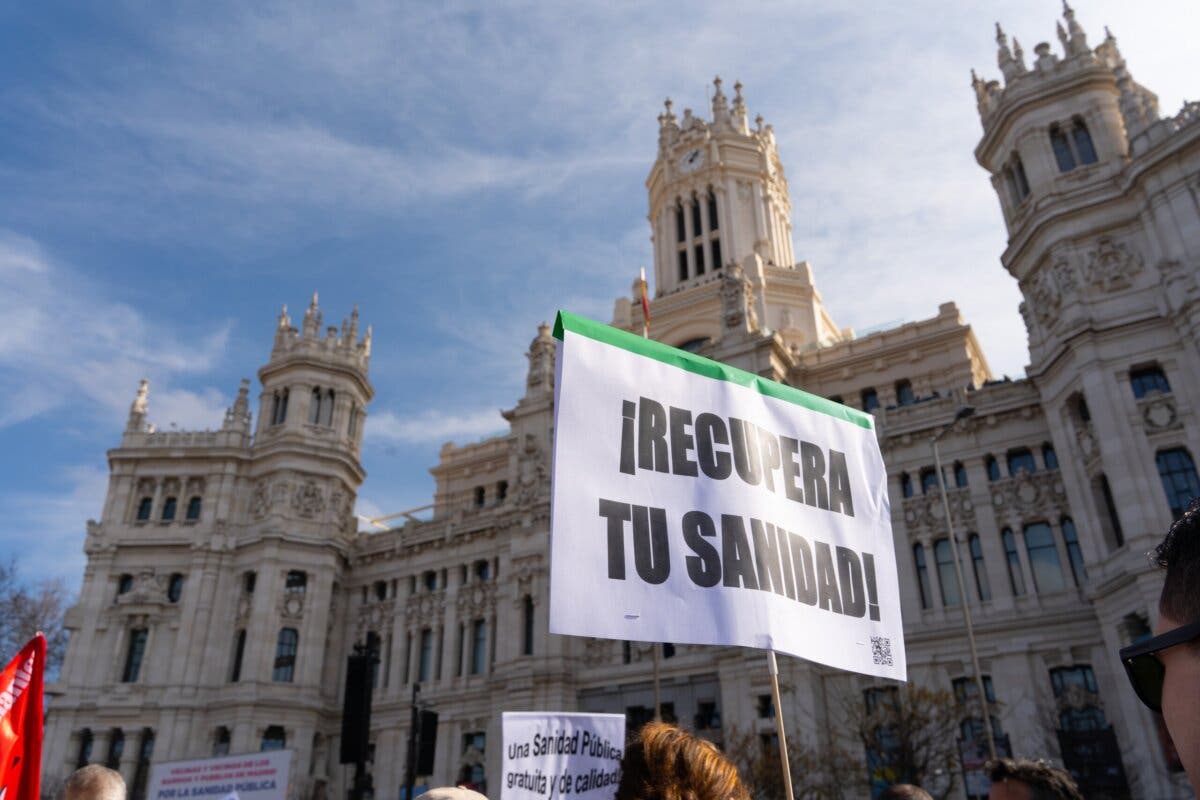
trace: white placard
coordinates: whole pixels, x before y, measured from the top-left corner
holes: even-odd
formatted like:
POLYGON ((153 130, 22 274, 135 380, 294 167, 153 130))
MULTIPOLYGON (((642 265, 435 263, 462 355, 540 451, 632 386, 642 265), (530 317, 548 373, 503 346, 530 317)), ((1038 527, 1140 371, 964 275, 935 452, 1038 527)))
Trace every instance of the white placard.
POLYGON ((614 796, 620 777, 620 762, 624 752, 625 717, 620 714, 553 713, 545 712, 504 712, 502 716, 504 753, 502 763, 501 800, 547 800, 560 797, 581 797, 590 800, 608 800, 614 796))
POLYGON ((900 602, 885 471, 871 417, 853 409, 564 312, 559 316, 552 510, 550 629, 552 633, 632 640, 767 648, 845 670, 903 680, 906 674, 900 602))
POLYGON ((286 800, 292 751, 288 750, 270 751, 198 760, 157 763, 152 767, 146 800, 180 800, 196 798, 203 800, 286 800))

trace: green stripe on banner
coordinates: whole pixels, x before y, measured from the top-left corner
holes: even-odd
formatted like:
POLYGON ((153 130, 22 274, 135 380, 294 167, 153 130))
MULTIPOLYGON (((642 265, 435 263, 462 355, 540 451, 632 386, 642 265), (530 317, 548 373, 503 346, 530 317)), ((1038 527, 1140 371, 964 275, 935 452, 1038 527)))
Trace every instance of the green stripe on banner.
POLYGON ((849 407, 731 366, 619 329, 564 311, 558 311, 553 336, 561 341, 566 330, 708 378, 730 382, 749 388, 764 395, 795 404, 869 430, 873 429, 873 416, 849 407))

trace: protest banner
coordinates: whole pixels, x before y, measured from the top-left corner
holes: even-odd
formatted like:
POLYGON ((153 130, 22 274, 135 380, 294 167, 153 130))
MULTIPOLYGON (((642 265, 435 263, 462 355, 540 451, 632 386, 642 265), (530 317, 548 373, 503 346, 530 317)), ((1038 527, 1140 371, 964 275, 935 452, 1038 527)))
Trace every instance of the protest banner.
POLYGON ((288 750, 270 751, 198 760, 159 763, 153 766, 146 798, 150 800, 180 800, 184 798, 206 798, 210 800, 286 800, 292 751, 288 750))
POLYGON ((543 800, 567 796, 607 800, 613 796, 619 783, 621 762, 625 744, 625 716, 620 714, 559 713, 536 712, 504 712, 502 716, 503 746, 501 800, 543 800))
POLYGON ((0 672, 0 800, 38 800, 40 793, 40 769, 42 757, 43 723, 43 687, 46 653, 46 638, 39 631, 0 672))
POLYGON ((629 640, 757 647, 786 653, 845 670, 903 680, 907 675, 886 474, 870 415, 704 358, 562 311, 554 329, 560 342, 557 363, 551 545, 550 632, 629 640))

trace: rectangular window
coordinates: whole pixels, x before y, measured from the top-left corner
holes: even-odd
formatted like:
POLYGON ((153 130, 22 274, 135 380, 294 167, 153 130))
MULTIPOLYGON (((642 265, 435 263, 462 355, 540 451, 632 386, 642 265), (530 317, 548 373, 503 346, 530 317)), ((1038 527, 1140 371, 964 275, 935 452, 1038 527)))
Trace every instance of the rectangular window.
POLYGON ((276 682, 292 682, 294 678, 297 651, 298 647, 298 631, 293 628, 284 628, 280 631, 277 641, 277 648, 273 667, 272 680, 276 682))
POLYGON ((230 672, 230 682, 238 682, 240 677, 246 641, 246 631, 243 629, 238 631, 235 637, 231 667, 230 672))
POLYGON ((983 556, 980 538, 977 534, 971 533, 968 538, 968 543, 978 594, 980 601, 989 601, 991 597, 991 592, 983 556))
POLYGON ((1060 172, 1067 172, 1073 169, 1076 165, 1074 156, 1072 152, 1066 136, 1058 126, 1055 126, 1050 129, 1050 139, 1052 147, 1060 172))
POLYGON ((1156 463, 1172 515, 1176 519, 1180 518, 1194 497, 1200 496, 1200 476, 1188 451, 1183 448, 1174 448, 1156 453, 1156 463))
POLYGON ((772 694, 760 694, 757 698, 757 714, 759 719, 775 719, 776 713, 772 694))
POLYGON ((1006 527, 1002 532, 1002 540, 1006 555, 1006 559, 1010 581, 1010 587, 1014 596, 1021 596, 1026 592, 1022 569, 1013 532, 1006 527))
POLYGON ((678 265, 678 273, 680 281, 686 281, 688 277, 687 250, 686 248, 679 250, 677 255, 678 265))
POLYGON ((1151 366, 1134 369, 1130 371, 1130 381, 1132 390, 1136 399, 1140 399, 1150 392, 1171 393, 1171 388, 1166 376, 1159 366, 1151 366))
POLYGON ((961 601, 953 560, 952 546, 948 538, 942 538, 934 542, 934 552, 942 602, 946 606, 958 606, 961 601))
POLYGON ((148 629, 144 628, 131 629, 125 664, 122 674, 122 682, 132 683, 137 681, 140 673, 140 668, 144 657, 148 636, 148 629))
POLYGON ((874 388, 868 388, 861 391, 861 405, 864 412, 870 413, 879 408, 879 402, 877 393, 874 388))
POLYGON ((1024 471, 1030 474, 1036 473, 1036 465, 1034 457, 1031 451, 1025 447, 1021 449, 1010 451, 1007 456, 1007 464, 1010 477, 1015 477, 1019 472, 1024 471))
POLYGON ((475 620, 472 624, 472 646, 470 674, 475 675, 484 674, 487 662, 487 626, 485 620, 475 620))
POLYGON ((418 682, 427 682, 432 677, 433 635, 433 631, 429 628, 424 628, 420 634, 420 647, 418 673, 418 682))
POLYGON ((1124 543, 1123 529, 1108 480, 1105 474, 1100 474, 1099 479, 1100 489, 1105 508, 1114 538, 1115 546, 1120 548, 1124 543))
POLYGON ((1059 726, 1061 730, 1075 732, 1103 730, 1108 725, 1104 714, 1099 705, 1098 689, 1094 673, 1090 665, 1076 665, 1069 667, 1063 667, 1050 670, 1053 692, 1059 708, 1059 726))
POLYGON ((1048 523, 1039 522, 1026 525, 1024 529, 1025 542, 1032 572, 1035 591, 1040 593, 1061 591, 1066 588, 1058 553, 1051 527, 1048 523))
POLYGON ((923 546, 919 543, 913 545, 914 560, 917 574, 921 605, 922 609, 927 609, 931 607, 931 600, 932 594, 930 586, 925 554, 923 546))
POLYGON ((711 247, 712 259, 711 264, 713 270, 718 270, 722 268, 722 258, 720 240, 714 237, 711 241, 711 247))
POLYGON ((704 255, 704 248, 702 244, 694 245, 695 272, 697 276, 704 274, 705 270, 704 255))

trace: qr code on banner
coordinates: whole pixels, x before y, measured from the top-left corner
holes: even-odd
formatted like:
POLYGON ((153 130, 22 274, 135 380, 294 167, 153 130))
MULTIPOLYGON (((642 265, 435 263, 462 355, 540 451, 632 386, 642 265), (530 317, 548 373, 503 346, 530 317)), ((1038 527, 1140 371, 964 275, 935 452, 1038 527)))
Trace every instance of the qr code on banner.
POLYGON ((890 638, 881 636, 870 636, 873 661, 874 665, 880 665, 893 666, 893 661, 890 638))

